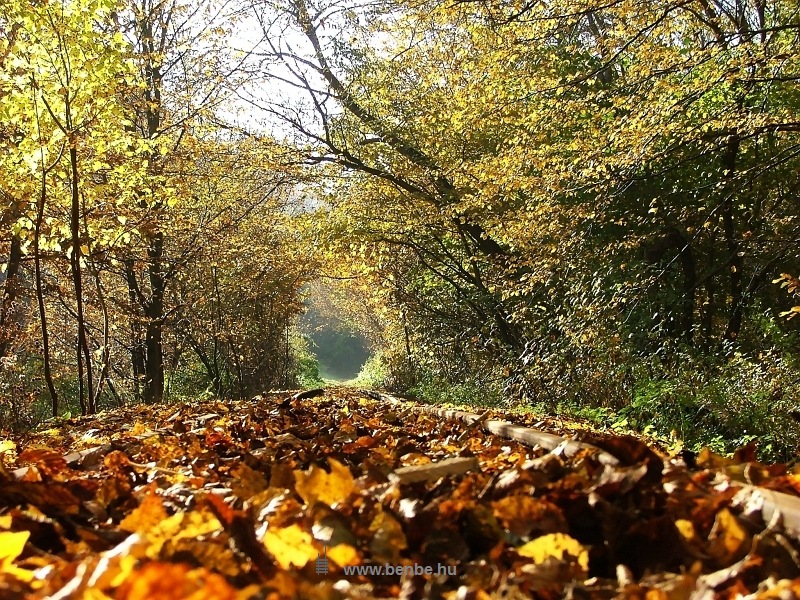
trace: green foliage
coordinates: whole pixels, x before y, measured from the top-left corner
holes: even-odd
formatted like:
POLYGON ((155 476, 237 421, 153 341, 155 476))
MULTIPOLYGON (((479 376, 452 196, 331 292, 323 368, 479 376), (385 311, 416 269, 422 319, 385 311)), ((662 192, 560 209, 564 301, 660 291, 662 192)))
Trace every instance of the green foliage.
POLYGON ((336 380, 345 380, 353 378, 358 372, 370 356, 364 338, 358 332, 351 329, 346 323, 323 318, 317 314, 307 315, 303 319, 310 330, 308 336, 324 377, 336 380))
POLYGON ((312 343, 308 336, 302 334, 295 330, 292 333, 290 339, 290 347, 294 365, 294 375, 297 385, 303 388, 316 388, 324 385, 324 381, 321 375, 319 362, 312 349, 312 343))
POLYGON ((174 367, 168 371, 165 383, 165 401, 172 403, 190 402, 201 399, 207 399, 214 395, 213 386, 201 361, 193 353, 183 353, 174 367))
POLYGON ((390 379, 390 369, 386 363, 385 352, 379 351, 370 356, 364 364, 355 379, 354 384, 360 387, 371 389, 385 389, 390 379))
POLYGON ((653 359, 647 365, 640 363, 631 371, 629 392, 609 386, 609 393, 614 402, 601 407, 598 396, 589 404, 580 401, 580 387, 576 397, 563 397, 557 406, 560 412, 589 419, 600 426, 615 430, 644 433, 660 440, 669 448, 679 443, 695 451, 706 446, 719 453, 728 453, 755 440, 761 460, 786 462, 793 460, 800 445, 800 424, 790 415, 796 410, 800 389, 796 365, 786 357, 775 354, 765 354, 757 358, 738 354, 725 361, 717 361, 714 366, 701 357, 682 354, 677 369, 653 359))
POLYGON ((429 374, 424 374, 417 383, 408 390, 409 395, 425 402, 440 404, 446 404, 458 406, 471 406, 483 408, 491 408, 508 407, 508 402, 501 389, 496 386, 469 380, 457 382, 453 382, 441 377, 429 374))

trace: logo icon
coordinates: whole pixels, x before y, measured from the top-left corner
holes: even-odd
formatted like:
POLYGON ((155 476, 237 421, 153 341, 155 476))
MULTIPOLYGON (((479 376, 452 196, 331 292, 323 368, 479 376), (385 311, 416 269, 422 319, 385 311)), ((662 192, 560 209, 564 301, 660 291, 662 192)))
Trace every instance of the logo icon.
POLYGON ((327 575, 329 571, 329 562, 327 558, 327 546, 323 546, 323 555, 319 555, 315 562, 315 573, 318 575, 327 575))

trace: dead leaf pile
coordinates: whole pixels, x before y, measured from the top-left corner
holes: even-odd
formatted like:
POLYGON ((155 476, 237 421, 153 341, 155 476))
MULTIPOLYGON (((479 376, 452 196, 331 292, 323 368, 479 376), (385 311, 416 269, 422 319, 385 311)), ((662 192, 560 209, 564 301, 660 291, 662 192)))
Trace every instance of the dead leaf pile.
POLYGON ((0 597, 11 600, 26 598, 147 599, 299 599, 382 598, 471 600, 573 597, 670 599, 727 597, 780 598, 800 595, 800 541, 775 518, 769 523, 734 501, 740 481, 798 495, 800 475, 781 466, 759 465, 747 449, 730 461, 705 452, 691 471, 678 461, 667 461, 633 438, 604 437, 595 442, 621 461, 617 466, 602 464, 587 450, 571 458, 490 436, 458 422, 415 411, 411 405, 388 405, 350 390, 333 390, 318 398, 295 399, 266 395, 242 402, 214 402, 176 407, 136 407, 69 421, 20 439, 0 439, 0 597))

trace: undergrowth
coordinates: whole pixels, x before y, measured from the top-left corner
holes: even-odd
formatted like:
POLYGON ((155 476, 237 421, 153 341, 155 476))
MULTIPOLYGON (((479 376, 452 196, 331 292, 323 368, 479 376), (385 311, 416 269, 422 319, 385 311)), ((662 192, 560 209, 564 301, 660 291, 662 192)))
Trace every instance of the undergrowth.
MULTIPOLYGON (((545 400, 530 396, 524 399, 504 394, 499 385, 471 379, 455 383, 444 377, 424 373, 397 391, 425 402, 497 409, 513 412, 518 410, 536 415, 556 416, 587 421, 597 428, 618 433, 634 433, 656 440, 666 448, 698 451, 706 447, 717 453, 730 454, 741 447, 755 442, 760 461, 789 463, 795 460, 800 449, 800 369, 788 353, 762 353, 755 357, 732 351, 724 360, 713 361, 686 354, 673 356, 667 365, 657 357, 633 359, 593 370, 590 377, 566 378, 562 385, 552 385, 545 400)), ((363 379, 365 386, 379 387, 387 372, 376 358, 364 368, 373 375, 363 379)))

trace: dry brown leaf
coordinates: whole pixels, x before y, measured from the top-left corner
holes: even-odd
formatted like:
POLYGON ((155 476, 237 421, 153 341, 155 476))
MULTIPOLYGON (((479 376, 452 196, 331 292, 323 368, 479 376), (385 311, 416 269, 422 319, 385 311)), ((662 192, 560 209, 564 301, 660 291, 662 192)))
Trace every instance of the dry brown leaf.
POLYGON ((492 503, 495 515, 511 533, 519 537, 526 537, 533 531, 548 533, 565 532, 568 528, 566 520, 560 509, 549 501, 537 499, 530 496, 515 495, 506 497, 492 503))
POLYGON ((236 600, 237 596, 236 590, 230 586, 223 577, 201 568, 192 570, 188 565, 154 562, 145 565, 137 571, 120 587, 115 596, 116 600, 236 600))

